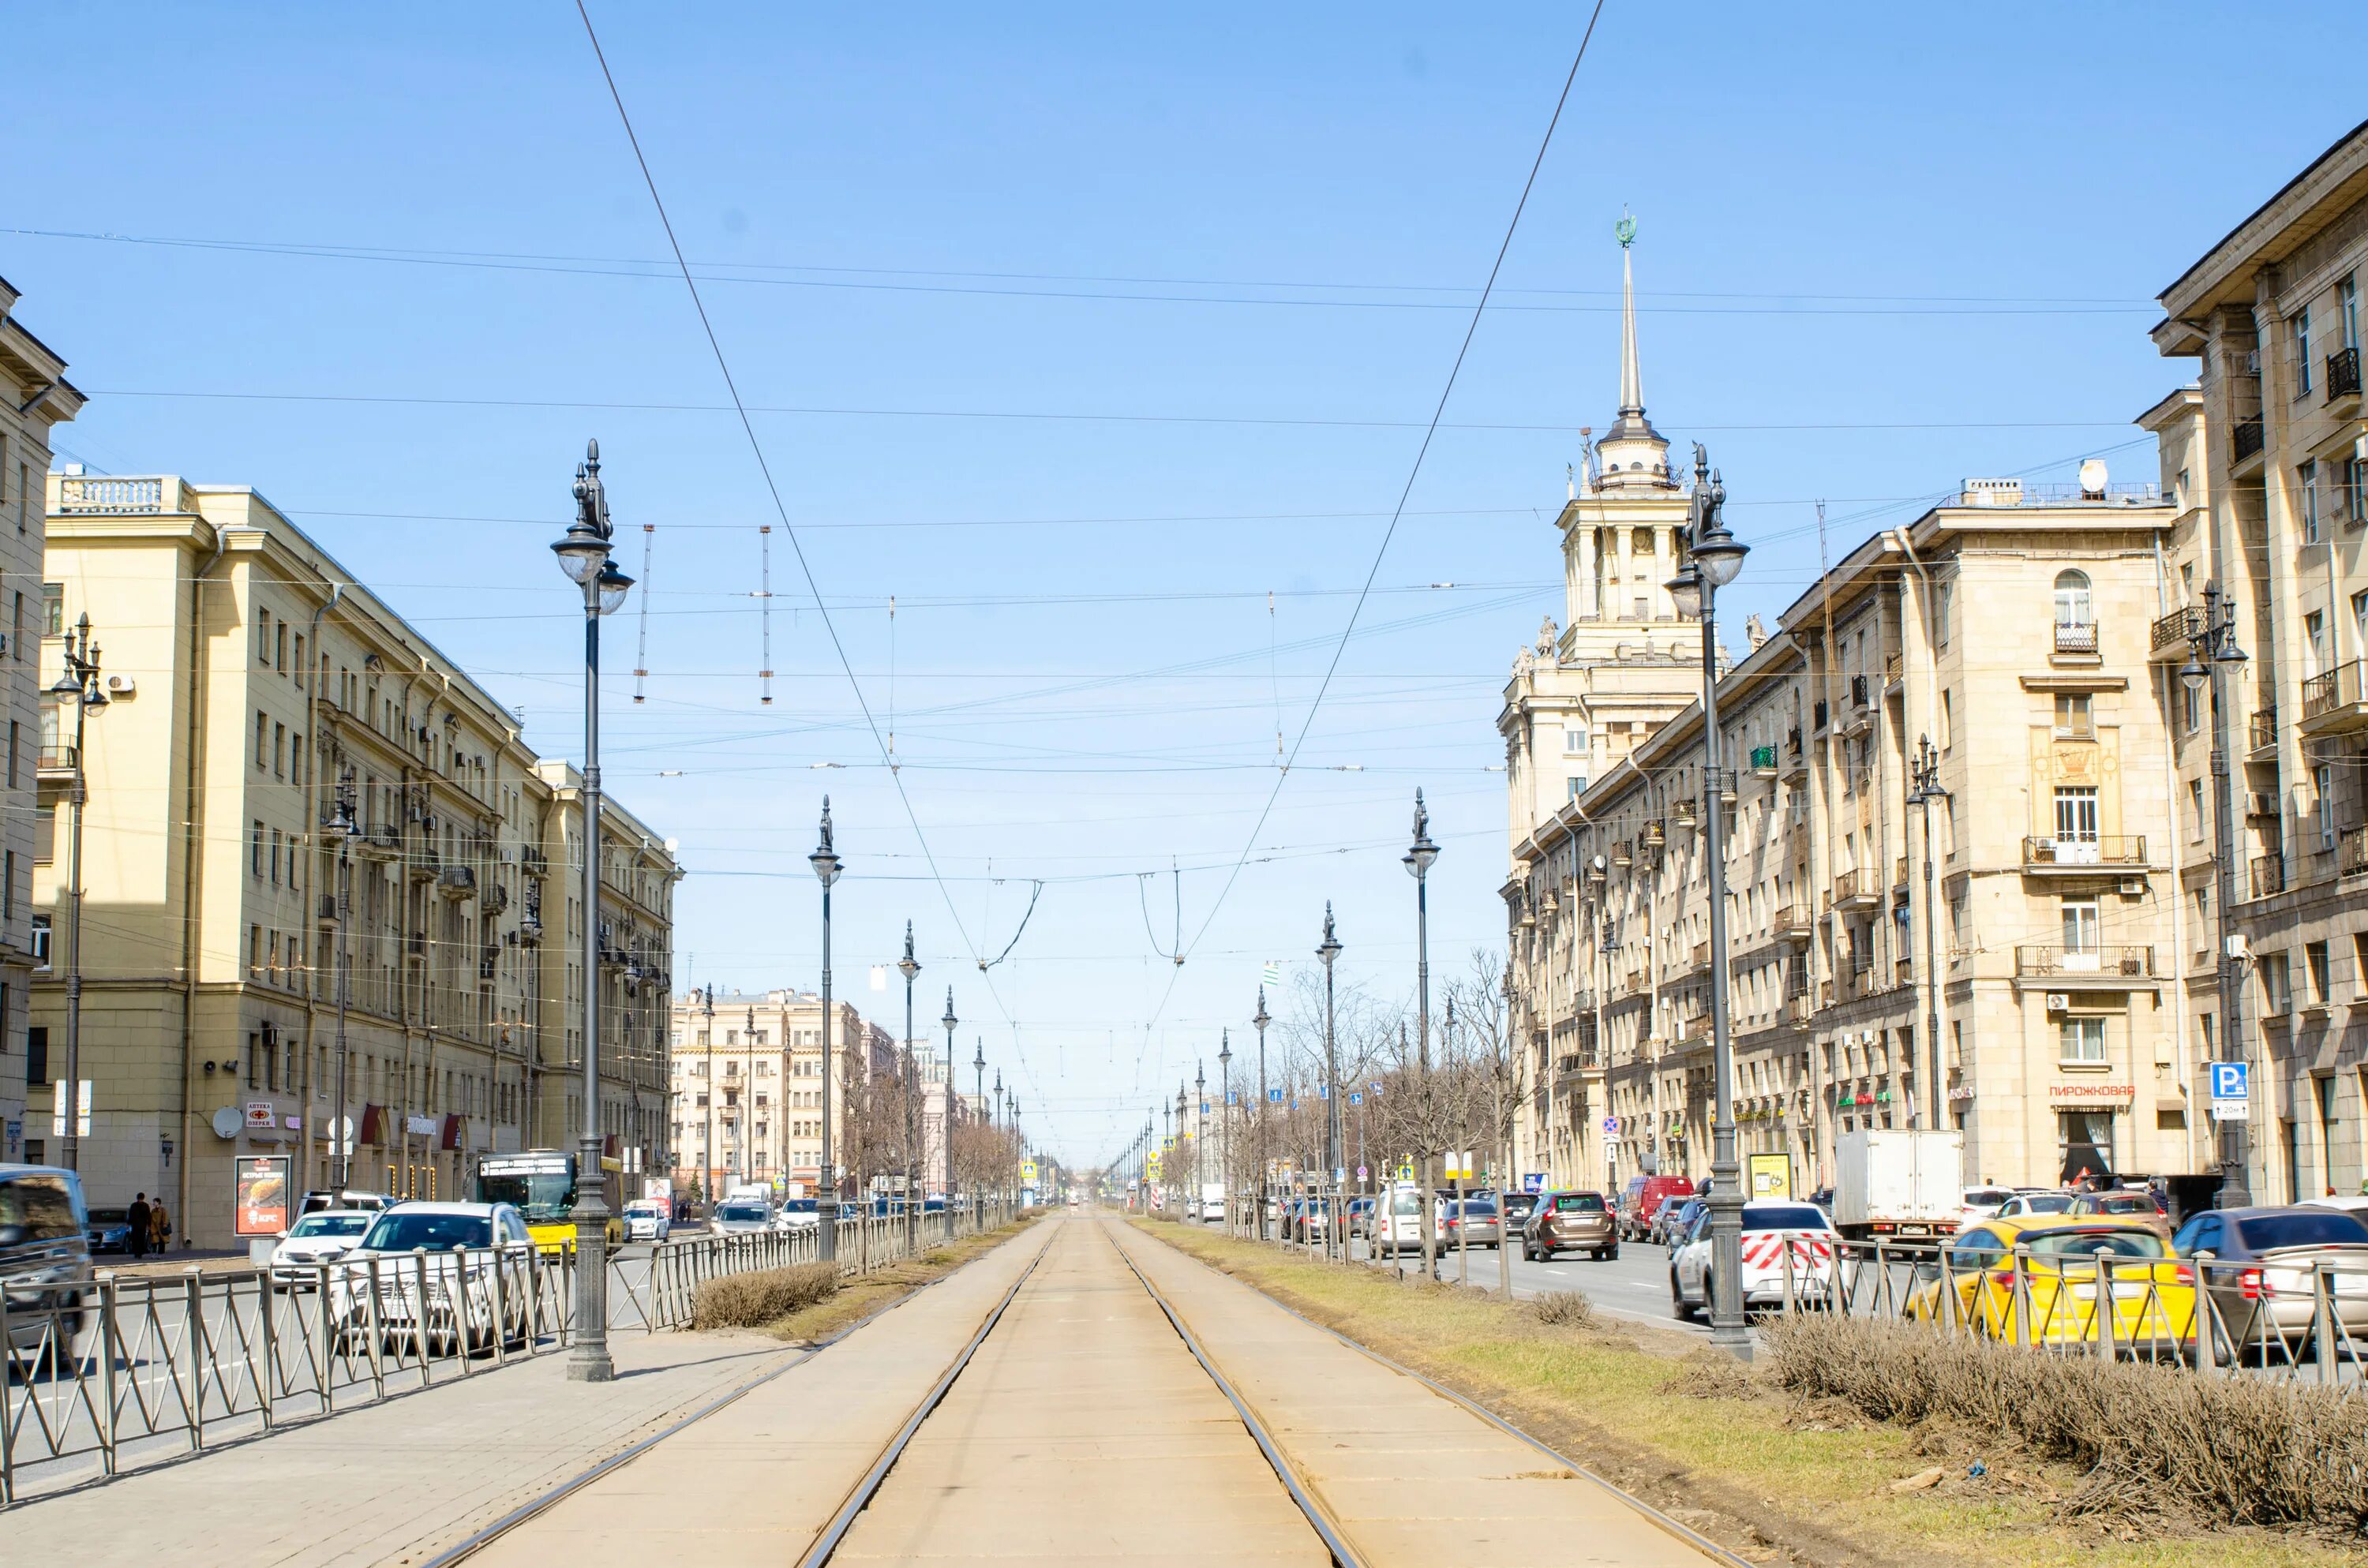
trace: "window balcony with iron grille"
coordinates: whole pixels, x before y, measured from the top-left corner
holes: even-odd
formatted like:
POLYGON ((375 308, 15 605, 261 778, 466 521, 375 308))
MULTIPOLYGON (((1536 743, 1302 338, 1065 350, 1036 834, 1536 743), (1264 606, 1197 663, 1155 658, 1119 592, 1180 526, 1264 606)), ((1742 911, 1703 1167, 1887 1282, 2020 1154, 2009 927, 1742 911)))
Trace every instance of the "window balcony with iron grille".
POLYGON ((2272 704, 2257 708, 2248 718, 2247 735, 2248 756, 2256 756, 2264 753, 2274 753, 2279 743, 2278 709, 2272 704))
POLYGON ((2337 846, 2337 874, 2341 878, 2368 874, 2368 826, 2356 825, 2340 830, 2337 846))
POLYGON ((2257 901, 2283 893, 2286 888, 2283 855, 2274 852, 2252 858, 2249 867, 2249 895, 2257 901))
POLYGON ((1831 907, 1846 911, 1872 910, 1881 900, 1879 878, 1868 871, 1853 869, 1836 874, 1830 895, 1831 907))
POLYGON ((2146 863, 2146 839, 2142 835, 2071 837, 2027 836, 2022 840, 2022 869, 2026 873, 2093 872, 2100 869, 2143 868, 2146 863))
POLYGON ((1813 924, 1806 910, 1793 905, 1785 905, 1775 910, 1770 916, 1770 935, 1779 939, 1786 941, 1806 941, 1810 937, 1813 924))
POLYGON ((2157 977, 2152 946, 2118 945, 2099 947, 2018 946, 2015 950, 2017 980, 2059 989, 2123 989, 2134 982, 2150 983, 2157 977))
POLYGON ((2302 690, 2303 709, 2299 730, 2305 734, 2337 733, 2368 727, 2368 662, 2355 659, 2305 680, 2302 690))
POLYGON ((2344 402, 2357 402, 2362 394, 2360 351, 2355 345, 2327 355, 2325 362, 2326 375, 2325 402, 2329 404, 2344 402))
POLYGON ((2240 464, 2262 453, 2265 444, 2265 430, 2261 415, 2257 415, 2237 421, 2232 429, 2232 463, 2240 464))
POLYGON ((2157 662, 2184 662, 2192 648, 2192 639, 2201 633, 2203 626, 2202 609, 2196 607, 2187 607, 2158 618, 2152 623, 2150 633, 2150 660, 2157 662))
POLYGON ((2095 656, 2099 653, 2100 647, 2099 626, 2094 620, 2078 621, 2058 619, 2053 626, 2053 652, 2058 655, 2095 656))

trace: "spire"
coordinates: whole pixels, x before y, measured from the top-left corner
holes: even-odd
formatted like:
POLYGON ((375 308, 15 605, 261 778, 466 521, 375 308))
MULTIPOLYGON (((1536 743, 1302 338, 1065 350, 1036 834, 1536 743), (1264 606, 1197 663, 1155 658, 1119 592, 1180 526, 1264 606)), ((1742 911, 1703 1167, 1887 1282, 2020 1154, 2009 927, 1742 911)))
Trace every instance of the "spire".
POLYGON ((1622 253, 1622 352, 1619 413, 1622 415, 1643 415, 1644 408, 1636 342, 1631 246, 1635 233, 1635 223, 1623 208, 1623 214, 1615 230, 1622 253))

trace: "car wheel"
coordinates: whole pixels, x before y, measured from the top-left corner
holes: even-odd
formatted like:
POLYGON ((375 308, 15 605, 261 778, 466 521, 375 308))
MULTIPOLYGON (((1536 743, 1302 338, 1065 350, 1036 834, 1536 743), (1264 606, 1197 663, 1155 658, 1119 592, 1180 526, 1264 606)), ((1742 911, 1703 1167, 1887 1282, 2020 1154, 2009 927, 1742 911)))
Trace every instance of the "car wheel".
POLYGON ((1606 1261, 1617 1260, 1619 1254, 1619 1247, 1616 1244, 1605 1251, 1602 1255, 1606 1261))
POLYGON ((1673 1315, 1682 1322, 1695 1322, 1696 1311, 1685 1299, 1674 1268, 1669 1275, 1673 1315))

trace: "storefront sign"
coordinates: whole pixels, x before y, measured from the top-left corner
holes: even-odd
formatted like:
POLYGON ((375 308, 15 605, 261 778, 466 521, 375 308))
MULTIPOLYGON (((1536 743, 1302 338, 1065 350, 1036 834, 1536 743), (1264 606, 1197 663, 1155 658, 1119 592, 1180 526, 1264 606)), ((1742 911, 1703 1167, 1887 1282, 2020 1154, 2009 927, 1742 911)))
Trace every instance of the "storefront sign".
POLYGON ((1971 1102, 1975 1096, 1974 1088, 1970 1085, 1960 1085, 1950 1089, 1947 1097, 1950 1104, 1962 1104, 1971 1102))
POLYGON ((241 1236, 275 1236, 283 1233, 289 1224, 290 1157, 283 1155, 242 1157, 235 1162, 234 1233, 241 1236))
POLYGON ((2134 1085, 2105 1083, 2049 1085, 2048 1096, 2052 1104, 2099 1104, 2122 1107, 2134 1101, 2135 1089, 2134 1085))
POLYGON ((250 1130, 270 1130, 276 1127, 275 1105, 268 1101, 246 1102, 245 1108, 245 1126, 250 1130))

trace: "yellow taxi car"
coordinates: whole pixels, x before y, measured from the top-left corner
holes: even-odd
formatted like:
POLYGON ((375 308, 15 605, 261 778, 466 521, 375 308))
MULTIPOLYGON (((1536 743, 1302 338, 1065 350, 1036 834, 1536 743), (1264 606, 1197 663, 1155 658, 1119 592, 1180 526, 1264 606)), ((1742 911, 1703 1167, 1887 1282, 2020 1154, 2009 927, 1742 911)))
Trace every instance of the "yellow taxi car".
POLYGON ((1904 1309, 1911 1318, 1964 1325, 1976 1335, 2012 1342, 2057 1346, 2093 1346, 2098 1339, 2099 1251, 2105 1252, 2113 1307, 2110 1327, 2115 1350, 2136 1355, 2186 1355, 2193 1347, 2196 1300, 2192 1270, 2174 1257, 2161 1235, 2142 1217, 2036 1215, 2020 1219, 1988 1219, 1958 1233, 1942 1256, 1946 1267, 1918 1285, 1904 1309), (1944 1294, 1953 1290, 1953 1309, 1944 1294), (2015 1248, 2028 1249, 2019 1262, 2015 1248))

